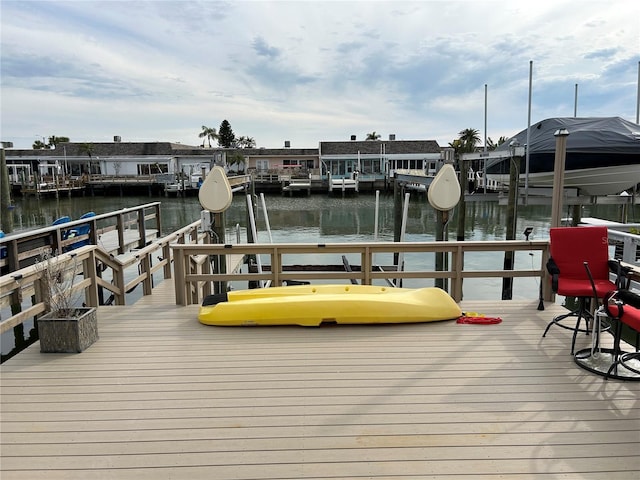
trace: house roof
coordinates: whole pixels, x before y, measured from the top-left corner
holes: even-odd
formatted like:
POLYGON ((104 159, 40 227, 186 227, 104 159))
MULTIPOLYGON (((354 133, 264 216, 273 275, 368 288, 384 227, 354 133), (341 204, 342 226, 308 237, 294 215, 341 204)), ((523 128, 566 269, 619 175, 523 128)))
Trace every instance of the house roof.
MULTIPOLYGON (((224 151, 229 152, 237 151, 246 156, 318 156, 318 148, 298 149, 285 148, 273 149, 258 148, 250 149, 205 148, 167 142, 111 142, 99 143, 91 142, 91 157, 126 156, 143 156, 147 155, 164 156, 200 156, 205 156, 224 151)), ((12 149, 7 151, 8 156, 14 157, 59 157, 63 154, 70 157, 87 157, 85 143, 66 142, 58 144, 55 149, 23 149, 12 149)))
POLYGON ((356 154, 359 152, 362 154, 379 154, 381 151, 381 146, 384 145, 385 153, 390 154, 432 153, 440 153, 441 149, 436 140, 366 140, 364 141, 350 141, 320 142, 320 151, 321 155, 333 155, 356 154))
POLYGON ((318 156, 319 152, 317 148, 280 148, 276 149, 260 148, 250 148, 248 149, 238 149, 237 151, 246 157, 249 156, 318 156))
POLYGON ((436 140, 395 140, 389 141, 371 140, 369 141, 350 141, 320 142, 320 148, 279 148, 275 149, 265 148, 234 149, 214 148, 205 148, 168 142, 93 142, 85 143, 73 142, 61 143, 54 149, 37 149, 11 149, 7 151, 7 155, 13 158, 28 157, 59 157, 64 155, 71 157, 87 157, 86 144, 91 145, 91 157, 130 156, 205 156, 224 151, 229 152, 237 151, 245 156, 305 156, 358 154, 379 154, 383 144, 386 154, 411 154, 440 153, 441 149, 436 140))
POLYGON ((100 156, 113 156, 117 155, 124 156, 163 155, 171 156, 182 154, 204 155, 212 153, 210 149, 204 149, 197 147, 167 142, 106 142, 102 143, 90 142, 85 143, 65 142, 57 145, 55 149, 31 149, 17 150, 13 149, 7 151, 7 155, 13 157, 32 157, 36 155, 40 157, 58 157, 64 154, 71 157, 83 156, 87 156, 85 145, 91 145, 91 156, 95 157, 100 156))

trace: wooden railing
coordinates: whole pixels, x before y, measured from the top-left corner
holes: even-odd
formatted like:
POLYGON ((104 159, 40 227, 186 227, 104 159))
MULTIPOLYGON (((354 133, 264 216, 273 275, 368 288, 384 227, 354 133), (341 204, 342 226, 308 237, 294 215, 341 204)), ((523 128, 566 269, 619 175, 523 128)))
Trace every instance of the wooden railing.
MULTIPOLYGON (((461 300, 464 279, 486 279, 528 277, 540 279, 542 297, 546 302, 553 299, 545 267, 550 253, 548 240, 530 241, 384 242, 366 243, 298 244, 210 244, 210 234, 201 231, 199 220, 167 236, 155 240, 139 249, 117 257, 95 245, 89 245, 57 256, 54 261, 78 265, 81 278, 73 288, 80 292, 84 305, 95 306, 104 303, 104 293, 110 295, 116 305, 126 305, 126 293, 142 284, 142 295, 152 295, 153 274, 162 270, 164 279, 175 277, 176 303, 180 305, 199 303, 203 297, 212 291, 212 285, 230 281, 247 282, 269 282, 276 287, 290 280, 307 281, 356 281, 365 284, 392 279, 441 279, 449 284, 448 291, 457 302, 461 300), (539 263, 529 269, 475 269, 472 254, 480 252, 494 252, 498 257, 505 252, 539 252, 539 263), (381 267, 374 261, 400 254, 410 260, 411 255, 426 255, 443 253, 450 261, 443 271, 423 269, 406 269, 399 271, 381 267), (339 270, 306 270, 285 264, 285 258, 312 258, 312 263, 326 264, 321 258, 350 256, 359 262, 358 268, 339 270), (230 257, 237 259, 255 255, 269 256, 263 272, 239 272, 228 268, 230 257), (126 271, 137 268, 137 273, 127 280, 126 271)), ((40 287, 42 271, 31 265, 0 277, 0 309, 11 309, 11 315, 5 318, 4 311, 0 323, 0 333, 19 327, 24 322, 46 312, 40 287)), ((620 258, 629 258, 636 253, 638 238, 612 234, 612 241, 624 241, 626 251, 632 248, 633 254, 621 252, 620 258)))
POLYGON ((75 244, 85 241, 91 244, 102 244, 109 253, 122 254, 132 247, 143 248, 149 240, 148 232, 152 232, 154 237, 159 237, 162 229, 160 211, 160 201, 151 203, 61 224, 42 228, 35 230, 9 235, 0 239, 0 274, 4 275, 33 264, 44 249, 49 249, 54 252, 66 252, 72 249, 75 244), (66 233, 82 225, 89 225, 89 232, 84 235, 70 237, 66 233), (108 236, 113 236, 113 242, 107 242, 108 236))
MULTIPOLYGON (((119 257, 112 255, 95 245, 88 245, 52 258, 53 263, 63 262, 71 268, 72 264, 76 266, 75 270, 82 276, 82 280, 75 281, 72 289, 80 291, 80 301, 88 306, 98 306, 105 293, 113 297, 113 304, 126 305, 126 294, 142 284, 142 295, 152 295, 153 274, 162 270, 164 280, 172 277, 172 251, 169 244, 185 244, 210 241, 208 234, 199 231, 200 221, 197 221, 167 236, 154 241, 140 249, 119 257), (133 268, 137 269, 137 275, 126 281, 126 272, 133 268)), ((43 274, 42 269, 32 265, 0 277, 0 308, 11 308, 11 315, 0 322, 0 334, 46 311, 40 286, 43 274)))
POLYGON ((462 284, 464 279, 475 278, 500 278, 533 277, 542 278, 544 300, 551 300, 552 294, 544 278, 547 274, 545 266, 549 256, 549 241, 536 241, 493 241, 471 242, 467 241, 445 242, 409 242, 305 244, 183 245, 173 244, 176 303, 182 305, 197 303, 211 291, 212 282, 240 281, 245 282, 271 282, 271 286, 278 286, 289 280, 305 281, 310 280, 358 281, 364 284, 372 284, 373 280, 398 279, 445 279, 451 282, 449 292, 456 301, 462 300, 462 284), (500 269, 484 270, 474 270, 465 264, 465 256, 473 252, 513 252, 517 251, 541 252, 541 262, 538 268, 511 270, 500 269), (253 273, 212 273, 203 270, 193 273, 193 258, 208 258, 228 255, 261 255, 269 257, 269 271, 253 273), (428 270, 414 270, 392 271, 381 269, 374 261, 374 255, 405 254, 450 254, 450 268, 444 271, 428 270), (295 271, 285 268, 283 256, 295 255, 297 257, 327 255, 339 256, 359 254, 360 269, 349 271, 295 271))

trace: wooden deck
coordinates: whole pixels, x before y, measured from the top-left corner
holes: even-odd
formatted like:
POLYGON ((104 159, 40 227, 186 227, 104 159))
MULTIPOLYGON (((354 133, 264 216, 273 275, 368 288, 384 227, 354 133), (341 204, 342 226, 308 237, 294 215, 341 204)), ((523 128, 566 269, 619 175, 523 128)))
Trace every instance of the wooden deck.
POLYGON ((169 281, 133 306, 99 308, 100 340, 82 354, 40 354, 38 343, 2 365, 1 479, 150 479, 394 479, 638 479, 640 472, 640 382, 606 381, 577 367, 569 354, 570 332, 554 327, 542 341, 543 326, 563 307, 549 304, 544 312, 536 310, 537 302, 463 302, 463 310, 503 317, 501 325, 460 325, 453 322, 407 325, 241 328, 206 327, 197 323, 197 306, 174 306, 173 287, 169 281))

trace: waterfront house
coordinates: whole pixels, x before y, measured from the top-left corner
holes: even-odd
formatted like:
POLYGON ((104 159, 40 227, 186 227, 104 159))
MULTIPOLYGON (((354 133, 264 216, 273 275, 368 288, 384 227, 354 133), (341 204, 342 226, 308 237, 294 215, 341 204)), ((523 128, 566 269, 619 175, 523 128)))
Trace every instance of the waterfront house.
POLYGON ((417 171, 427 175, 436 173, 442 157, 441 149, 435 140, 396 140, 392 134, 388 140, 356 141, 321 141, 318 148, 290 148, 289 142, 285 142, 285 147, 276 149, 258 148, 242 149, 206 148, 167 142, 121 142, 119 137, 115 137, 113 142, 82 143, 70 142, 58 144, 55 149, 6 149, 6 159, 12 183, 15 188, 47 189, 73 179, 93 188, 105 188, 109 185, 128 184, 134 179, 137 185, 143 184, 150 189, 158 185, 162 190, 167 185, 187 181, 192 188, 213 165, 223 165, 229 173, 250 173, 259 187, 261 183, 282 185, 294 178, 307 178, 319 185, 326 182, 330 176, 335 179, 350 179, 358 172, 360 180, 381 186, 388 183, 397 170, 417 171))
POLYGON ((435 174, 441 159, 441 148, 435 140, 395 140, 395 135, 390 135, 388 140, 374 140, 356 141, 354 135, 351 141, 326 141, 320 142, 319 149, 320 160, 324 170, 334 178, 351 178, 354 172, 358 172, 360 179, 372 181, 392 179, 397 170, 415 170, 429 174, 435 174))
POLYGON ((244 157, 244 166, 247 172, 254 172, 259 174, 283 172, 306 175, 308 174, 319 175, 319 157, 317 148, 286 148, 272 149, 262 148, 240 149, 235 151, 244 157))
POLYGON ((208 149, 167 142, 116 142, 86 143, 61 143, 55 149, 21 150, 6 150, 7 163, 11 165, 31 165, 30 171, 45 175, 54 174, 54 165, 59 173, 73 176, 90 175, 142 175, 178 173, 187 165, 213 162, 224 163, 224 150, 208 149))
POLYGON ((86 143, 61 143, 54 149, 6 150, 6 159, 13 185, 18 186, 53 183, 59 183, 58 177, 81 179, 86 182, 125 179, 134 177, 139 181, 144 181, 150 185, 155 184, 163 185, 175 181, 181 174, 188 176, 200 174, 204 168, 207 172, 212 164, 224 165, 227 152, 221 149, 208 149, 167 142, 116 142, 86 143))

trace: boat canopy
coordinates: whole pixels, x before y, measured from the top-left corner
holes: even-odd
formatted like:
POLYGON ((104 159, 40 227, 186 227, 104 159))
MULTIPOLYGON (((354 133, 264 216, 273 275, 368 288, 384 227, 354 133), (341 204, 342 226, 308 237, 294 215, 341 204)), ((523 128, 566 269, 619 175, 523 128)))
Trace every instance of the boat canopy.
MULTIPOLYGON (((531 125, 529 144, 529 154, 555 153, 556 143, 555 132, 560 129, 565 129, 570 133, 567 142, 567 152, 588 152, 604 154, 640 154, 640 125, 631 122, 618 117, 590 117, 578 118, 571 117, 567 118, 550 118, 531 125)), ((495 151, 508 151, 512 141, 516 141, 523 146, 527 144, 527 128, 520 132, 499 146, 495 151)))

